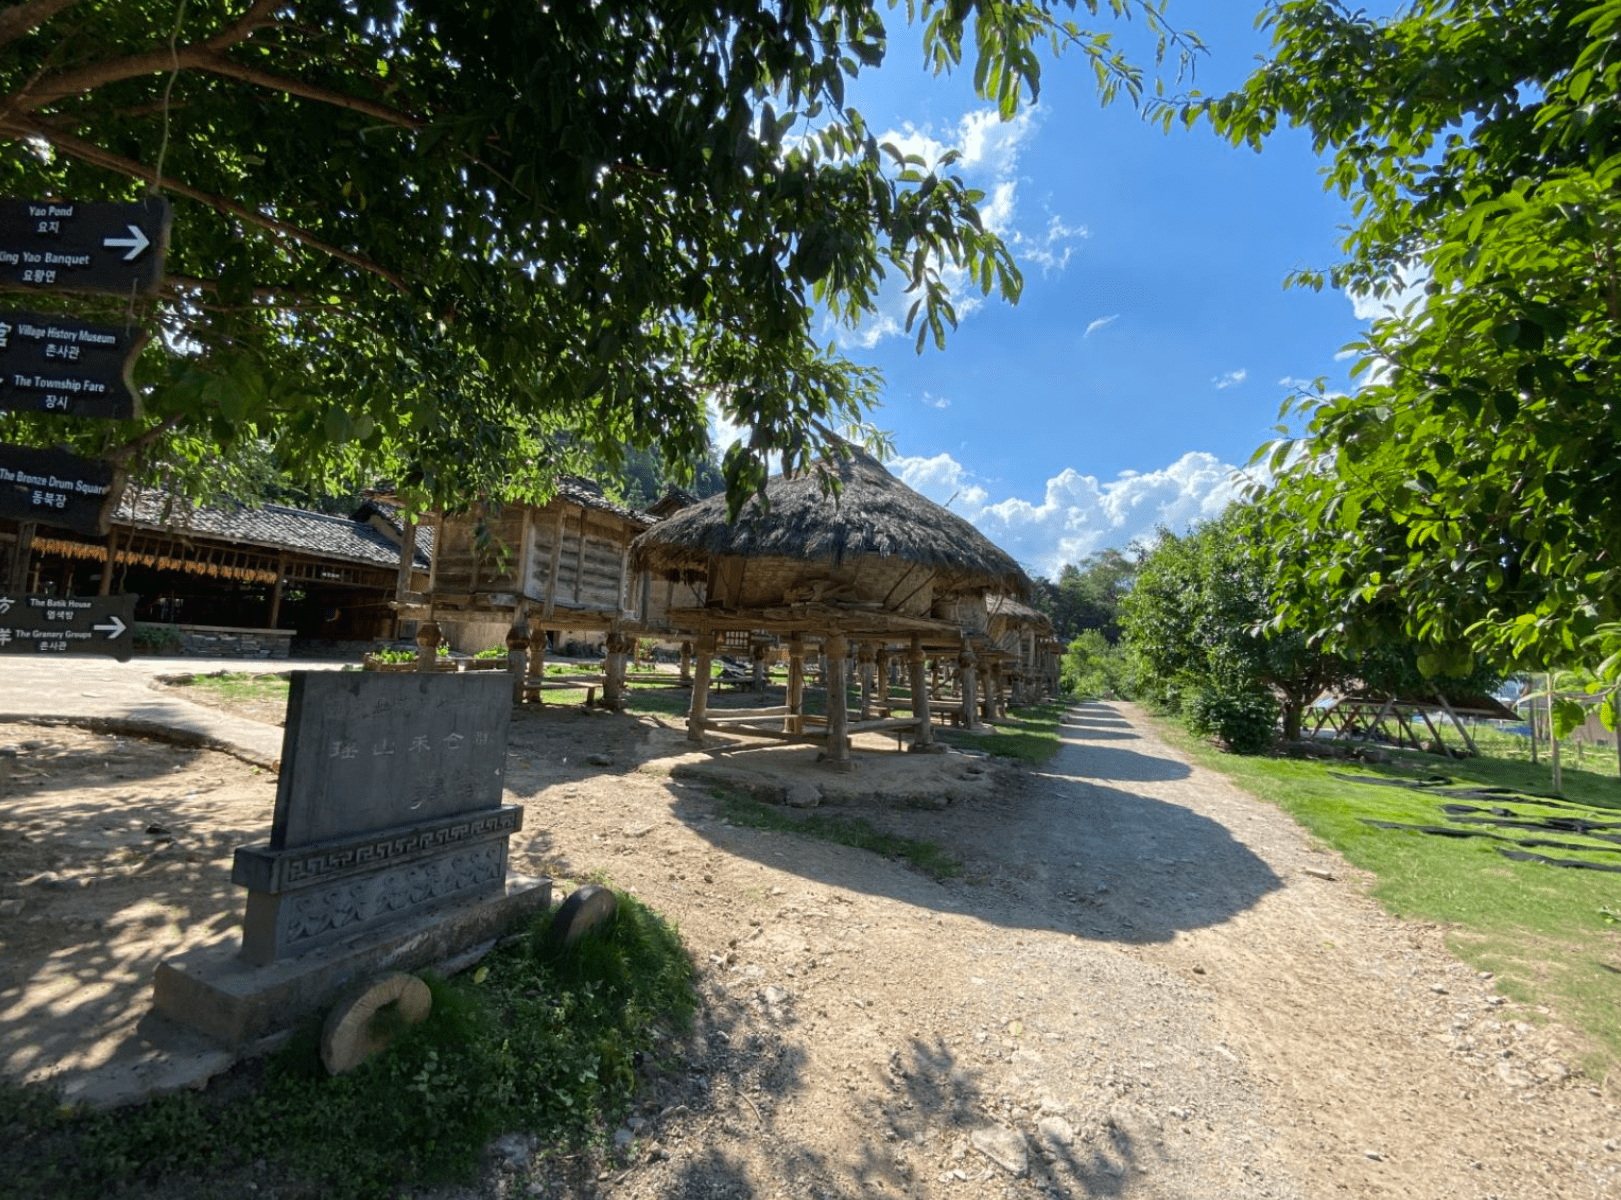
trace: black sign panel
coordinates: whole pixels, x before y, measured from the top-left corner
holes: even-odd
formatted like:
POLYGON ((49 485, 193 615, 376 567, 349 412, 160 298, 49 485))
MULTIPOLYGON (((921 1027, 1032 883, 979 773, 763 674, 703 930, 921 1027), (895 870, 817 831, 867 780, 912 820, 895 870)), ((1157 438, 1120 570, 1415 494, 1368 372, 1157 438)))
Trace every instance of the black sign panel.
POLYGON ((0 518, 22 521, 34 521, 88 535, 106 534, 112 505, 111 487, 116 471, 112 463, 82 458, 62 451, 0 446, 0 518))
POLYGON ((135 357, 149 337, 137 327, 94 325, 64 317, 46 316, 28 312, 0 311, 0 411, 40 411, 74 416, 127 419, 137 415, 136 395, 130 375, 135 357))
POLYGON ((129 204, 71 201, 0 200, 0 286, 119 294, 156 292, 162 279, 171 215, 167 200, 151 197, 129 204))
POLYGON ((64 597, 0 592, 0 653, 91 654, 114 656, 120 661, 130 660, 136 595, 100 597, 64 597))

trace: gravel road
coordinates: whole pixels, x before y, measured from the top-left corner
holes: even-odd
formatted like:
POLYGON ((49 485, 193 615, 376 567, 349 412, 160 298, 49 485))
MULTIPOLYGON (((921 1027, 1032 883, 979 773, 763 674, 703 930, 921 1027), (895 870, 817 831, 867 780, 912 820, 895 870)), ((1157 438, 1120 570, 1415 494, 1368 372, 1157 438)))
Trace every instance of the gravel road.
POLYGON ((1130 705, 1089 704, 1070 714, 1062 751, 1040 772, 1001 771, 994 795, 933 811, 862 808, 861 815, 892 831, 941 841, 967 862, 965 877, 946 886, 865 852, 724 823, 705 789, 661 777, 657 752, 610 784, 545 776, 543 742, 531 742, 535 775, 511 779, 549 831, 531 850, 537 859, 575 868, 599 866, 678 922, 704 970, 705 1010, 675 1069, 658 1075, 643 1110, 619 1133, 625 1158, 570 1175, 528 1165, 520 1145, 475 1194, 643 1197, 1294 1197, 1579 1198, 1621 1193, 1621 1114, 1613 1088, 1574 1072, 1577 1038, 1495 996, 1492 983, 1448 955, 1439 929, 1391 918, 1366 897, 1368 881, 1278 811, 1182 759, 1130 705))

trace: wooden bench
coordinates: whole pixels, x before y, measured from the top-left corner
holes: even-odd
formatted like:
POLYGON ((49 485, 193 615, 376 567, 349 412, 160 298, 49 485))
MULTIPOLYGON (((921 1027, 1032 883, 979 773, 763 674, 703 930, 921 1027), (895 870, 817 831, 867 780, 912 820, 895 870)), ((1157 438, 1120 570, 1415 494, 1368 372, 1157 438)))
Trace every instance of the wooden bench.
POLYGON ((581 676, 538 676, 527 679, 524 684, 523 693, 525 701, 543 702, 542 692, 549 690, 564 690, 577 691, 583 688, 586 692, 585 705, 594 705, 597 689, 605 683, 602 675, 585 675, 581 676))

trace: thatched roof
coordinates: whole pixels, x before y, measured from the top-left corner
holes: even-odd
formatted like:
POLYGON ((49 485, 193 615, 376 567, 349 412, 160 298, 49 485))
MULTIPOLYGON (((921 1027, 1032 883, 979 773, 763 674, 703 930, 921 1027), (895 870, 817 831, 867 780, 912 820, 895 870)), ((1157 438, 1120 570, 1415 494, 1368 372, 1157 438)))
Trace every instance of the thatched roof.
POLYGON ((763 510, 757 497, 746 502, 735 523, 728 523, 726 497, 716 495, 677 512, 636 538, 631 545, 633 566, 673 578, 688 577, 707 568, 710 558, 788 557, 837 567, 871 554, 936 569, 959 589, 987 588, 1019 595, 1029 594, 1031 582, 1015 561, 965 520, 924 497, 891 475, 876 459, 857 447, 847 446, 847 457, 826 459, 823 464, 842 484, 837 496, 824 491, 820 473, 813 469, 795 476, 774 475, 765 487, 770 511, 763 510))
POLYGON ((1051 632, 1053 628, 1051 621, 1045 614, 1010 596, 1002 595, 987 598, 988 613, 991 618, 1003 617, 1012 624, 1035 628, 1039 632, 1051 632))

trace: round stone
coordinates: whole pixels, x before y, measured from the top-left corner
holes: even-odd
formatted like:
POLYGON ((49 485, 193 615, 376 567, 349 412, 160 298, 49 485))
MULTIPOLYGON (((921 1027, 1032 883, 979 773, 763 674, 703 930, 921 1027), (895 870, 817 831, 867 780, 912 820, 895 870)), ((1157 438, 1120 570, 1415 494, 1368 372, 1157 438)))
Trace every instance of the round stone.
POLYGON ((399 1030, 424 1021, 431 1009, 431 994, 426 984, 415 976, 403 973, 390 973, 351 993, 332 1008, 323 1027, 321 1039, 321 1058, 329 1073, 336 1075, 350 1071, 387 1046, 399 1030))
POLYGON ((567 897, 554 915, 545 937, 545 945, 552 949, 566 949, 572 946, 584 935, 608 924, 617 915, 617 897, 611 889, 598 885, 585 885, 576 890, 567 897))

